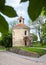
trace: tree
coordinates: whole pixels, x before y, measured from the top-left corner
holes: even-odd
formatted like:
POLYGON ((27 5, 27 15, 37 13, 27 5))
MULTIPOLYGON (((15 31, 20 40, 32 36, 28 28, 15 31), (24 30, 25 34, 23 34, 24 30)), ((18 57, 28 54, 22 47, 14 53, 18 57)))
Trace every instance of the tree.
MULTIPOLYGON (((16 13, 12 7, 8 6, 5 5, 5 0, 0 0, 0 12, 10 17, 15 17, 16 15, 16 13), (10 12, 10 13, 9 14, 9 12, 10 12)), ((8 24, 2 15, 0 13, 0 32, 5 33, 9 32, 8 31, 8 24)))
POLYGON ((43 25, 44 21, 43 21, 45 17, 40 16, 36 19, 35 23, 36 21, 35 25, 36 23, 35 27, 37 31, 39 38, 39 42, 41 39, 41 26, 43 25))
POLYGON ((45 45, 46 43, 46 22, 42 24, 42 30, 41 28, 42 34, 41 39, 42 45, 45 45))
POLYGON ((2 40, 0 40, 0 45, 6 47, 7 48, 12 47, 12 34, 10 33, 6 34, 2 34, 2 40))
POLYGON ((41 28, 43 38, 46 38, 46 21, 43 25, 42 23, 42 30, 41 28))
POLYGON ((21 0, 21 2, 24 2, 29 1, 28 13, 30 17, 32 20, 32 21, 36 20, 36 19, 42 12, 44 16, 45 14, 46 16, 46 0, 21 0))
POLYGON ((33 41, 37 41, 37 36, 36 35, 32 33, 31 36, 32 34, 32 39, 33 41))

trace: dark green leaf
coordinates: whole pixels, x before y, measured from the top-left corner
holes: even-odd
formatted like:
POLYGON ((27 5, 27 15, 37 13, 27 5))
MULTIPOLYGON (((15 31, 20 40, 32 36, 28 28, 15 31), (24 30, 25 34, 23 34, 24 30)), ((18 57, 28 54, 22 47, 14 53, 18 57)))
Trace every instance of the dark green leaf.
POLYGON ((6 15, 10 17, 14 17, 17 16, 16 12, 15 11, 12 7, 8 6, 5 6, 3 10, 1 12, 6 15))
POLYGON ((0 0, 0 5, 4 5, 5 4, 5 0, 0 0))
POLYGON ((46 15, 46 0, 42 1, 44 2, 44 10, 43 8, 44 12, 43 15, 46 15))
POLYGON ((21 2, 25 2, 29 0, 21 0, 21 2))
POLYGON ((30 0, 28 10, 29 15, 32 20, 33 21, 39 16, 42 10, 43 4, 43 0, 30 0))
POLYGON ((5 0, 0 0, 0 10, 4 8, 5 2, 5 0))
POLYGON ((44 14, 42 15, 46 15, 46 8, 44 8, 44 14))
POLYGON ((0 32, 5 33, 9 32, 8 31, 8 24, 2 15, 0 15, 0 32))

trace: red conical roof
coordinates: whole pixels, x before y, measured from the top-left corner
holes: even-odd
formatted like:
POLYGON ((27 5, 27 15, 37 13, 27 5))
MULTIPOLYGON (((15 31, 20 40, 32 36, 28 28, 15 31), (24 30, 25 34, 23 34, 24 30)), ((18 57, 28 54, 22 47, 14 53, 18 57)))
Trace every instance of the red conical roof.
POLYGON ((25 24, 20 23, 15 26, 25 26, 25 24))

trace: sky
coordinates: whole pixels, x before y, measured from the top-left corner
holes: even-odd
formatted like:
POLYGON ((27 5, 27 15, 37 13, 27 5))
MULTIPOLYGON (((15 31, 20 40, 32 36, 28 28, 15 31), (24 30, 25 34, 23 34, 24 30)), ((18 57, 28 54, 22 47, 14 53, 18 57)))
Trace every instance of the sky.
POLYGON ((20 0, 6 0, 6 1, 5 5, 12 6, 16 12, 18 16, 16 17, 10 18, 6 16, 1 13, 1 15, 3 15, 8 22, 9 23, 12 21, 16 21, 18 17, 22 16, 25 20, 25 22, 24 20, 25 24, 28 24, 29 19, 28 12, 27 13, 29 1, 20 3, 20 0))

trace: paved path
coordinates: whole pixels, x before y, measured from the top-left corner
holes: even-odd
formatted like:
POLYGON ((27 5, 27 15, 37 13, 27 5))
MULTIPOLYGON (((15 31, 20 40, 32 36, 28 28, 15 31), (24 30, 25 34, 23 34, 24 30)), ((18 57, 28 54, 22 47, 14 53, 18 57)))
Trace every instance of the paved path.
MULTIPOLYGON (((41 61, 41 59, 43 59, 43 57, 40 58, 38 59, 38 58, 30 58, 31 57, 21 56, 21 55, 18 55, 14 53, 8 52, 7 51, 4 51, 4 52, 3 51, 0 51, 0 65, 46 65, 46 61, 44 62, 44 61, 41 61), (38 61, 39 60, 39 61, 38 61)), ((45 55, 45 58, 46 58, 46 55, 45 55)), ((46 59, 45 60, 46 60, 46 59)))

